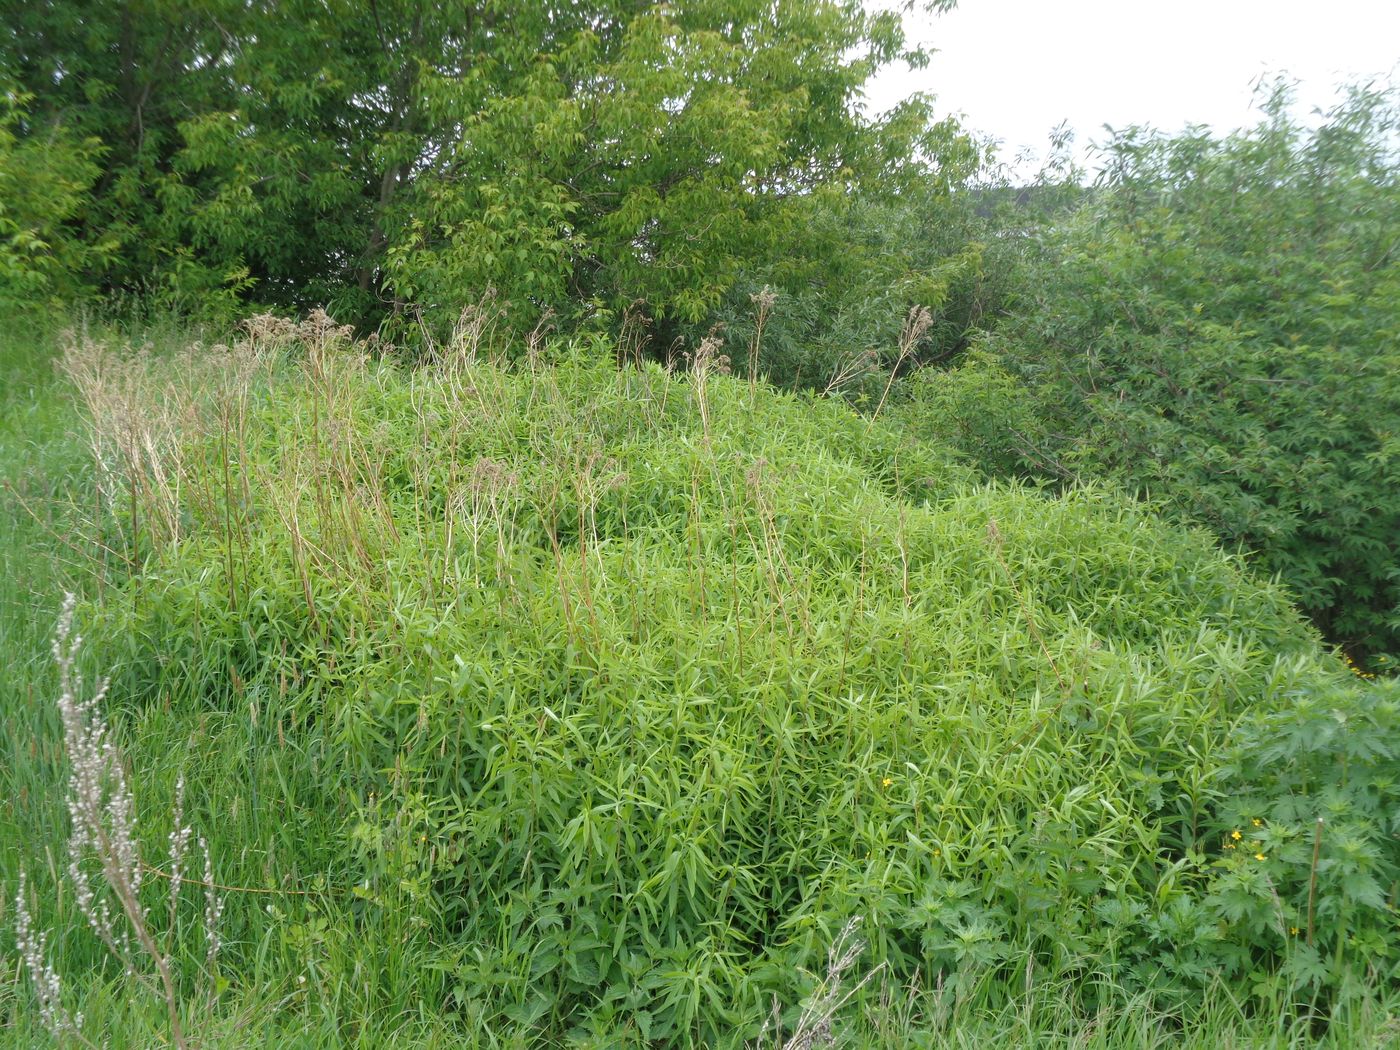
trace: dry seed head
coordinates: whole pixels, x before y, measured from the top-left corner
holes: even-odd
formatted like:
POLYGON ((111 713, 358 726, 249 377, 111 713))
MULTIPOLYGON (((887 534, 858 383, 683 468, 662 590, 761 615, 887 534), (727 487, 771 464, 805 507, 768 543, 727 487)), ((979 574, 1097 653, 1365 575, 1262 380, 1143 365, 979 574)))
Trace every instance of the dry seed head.
POLYGON ((192 829, 183 823, 184 789, 184 778, 182 772, 177 779, 173 818, 173 827, 169 835, 170 905, 170 909, 173 925, 183 873, 182 865, 192 834, 192 829))
POLYGON ((215 887, 211 855, 206 840, 201 834, 198 838, 198 845, 204 861, 204 882, 205 896, 204 925, 206 941, 206 968, 211 967, 216 958, 221 945, 220 921, 225 903, 215 887))
POLYGON ((730 370, 730 360, 728 356, 720 353, 724 342, 717 336, 712 334, 705 337, 698 346, 693 357, 693 366, 697 373, 704 374, 715 370, 721 374, 728 374, 730 370))
POLYGON ((24 965, 35 991, 41 1024, 56 1039, 61 1041, 68 1034, 80 1039, 83 1019, 82 1013, 69 1013, 63 1004, 61 979, 48 960, 47 939, 45 932, 35 930, 28 906, 26 872, 21 868, 15 900, 15 921, 17 945, 24 965))
POLYGON ((902 355, 906 354, 932 327, 933 321, 930 311, 925 306, 914 306, 910 310, 904 322, 900 337, 900 346, 902 355))

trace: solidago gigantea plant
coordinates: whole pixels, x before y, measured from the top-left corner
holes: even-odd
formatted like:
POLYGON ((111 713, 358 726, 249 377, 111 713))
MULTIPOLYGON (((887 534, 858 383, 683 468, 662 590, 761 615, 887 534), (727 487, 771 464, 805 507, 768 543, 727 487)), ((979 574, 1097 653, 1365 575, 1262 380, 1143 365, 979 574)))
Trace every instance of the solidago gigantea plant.
MULTIPOLYGON (((396 921, 433 959, 414 975, 473 1026, 534 1028, 544 1040, 629 1031, 637 1042, 729 1044, 757 1034, 771 1002, 819 1002, 814 970, 852 917, 867 931, 870 966, 965 997, 1036 973, 1065 982, 1091 1013, 1132 995, 1185 1004, 1213 981, 1287 969, 1286 943, 1230 917, 1220 854, 1248 782, 1273 792, 1263 770, 1239 764, 1253 717, 1301 718, 1299 697, 1334 688, 1349 672, 1320 648, 1278 589, 1254 579, 1203 534, 1168 526, 1135 503, 1094 488, 1060 494, 979 482, 949 457, 828 400, 802 401, 703 363, 697 374, 617 366, 611 345, 543 344, 517 369, 454 354, 450 366, 406 370, 347 347, 287 366, 250 406, 230 455, 197 452, 223 433, 190 437, 188 490, 237 508, 238 522, 193 507, 188 532, 148 560, 139 585, 113 590, 101 616, 122 694, 275 723, 289 756, 303 754, 346 832, 325 845, 354 888, 356 930, 396 921)), ((1324 837, 1312 903, 1316 938, 1384 937, 1388 912, 1329 904, 1321 863, 1341 858, 1341 841, 1324 837)), ((1306 910, 1311 859, 1259 849, 1284 912, 1306 910)), ((1361 963, 1349 947, 1316 988, 1324 1002, 1361 963)), ((1391 865, 1395 841, 1374 837, 1369 847, 1391 865)))

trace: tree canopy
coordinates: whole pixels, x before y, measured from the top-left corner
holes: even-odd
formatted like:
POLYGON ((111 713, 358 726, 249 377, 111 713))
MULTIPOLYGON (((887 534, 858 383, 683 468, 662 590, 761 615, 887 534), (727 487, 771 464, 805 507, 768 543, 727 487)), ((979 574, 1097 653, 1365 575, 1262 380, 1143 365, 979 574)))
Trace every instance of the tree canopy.
POLYGON ((44 262, 78 285, 177 303, 242 297, 269 304, 332 303, 342 316, 364 323, 397 313, 445 316, 488 287, 528 315, 555 310, 613 311, 642 298, 654 316, 698 323, 721 301, 741 267, 788 246, 801 213, 790 202, 819 193, 895 192, 938 167, 954 136, 932 121, 928 99, 915 98, 879 118, 862 112, 862 88, 877 69, 893 60, 924 61, 907 43, 898 13, 872 13, 856 0, 695 0, 682 4, 481 0, 447 5, 421 0, 134 0, 88 7, 50 1, 23 5, 0 33, 0 61, 13 80, 5 154, 56 135, 75 145, 63 178, 88 191, 78 207, 59 206, 65 238, 82 251, 44 262))

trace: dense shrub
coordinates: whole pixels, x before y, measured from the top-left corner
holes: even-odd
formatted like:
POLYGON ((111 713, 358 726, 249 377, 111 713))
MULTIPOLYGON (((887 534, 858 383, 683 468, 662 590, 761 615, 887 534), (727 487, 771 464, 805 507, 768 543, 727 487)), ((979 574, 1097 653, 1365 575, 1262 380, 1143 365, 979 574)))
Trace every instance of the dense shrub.
POLYGON ((890 369, 950 358, 995 315, 1014 271, 1015 243, 995 237, 996 224, 978 210, 979 199, 970 187, 983 171, 986 157, 978 143, 952 122, 936 126, 928 150, 941 159, 936 176, 886 197, 874 189, 859 196, 842 193, 813 194, 788 203, 792 219, 784 228, 779 248, 749 261, 715 314, 736 360, 744 360, 756 334, 761 335, 758 364, 767 379, 784 387, 834 388, 857 398, 865 385, 880 390, 890 369), (915 306, 930 310, 931 325, 903 361, 899 338, 902 323, 915 306), (760 334, 755 332, 757 315, 752 299, 767 289, 775 297, 760 334))
MULTIPOLYGON (((1357 966, 1392 967, 1393 914, 1375 889, 1394 876, 1393 702, 1346 690, 1347 670, 1320 652, 1279 591, 1254 581, 1203 535, 1169 527, 1131 503, 1092 489, 1061 495, 976 483, 964 469, 833 402, 806 403, 724 375, 713 359, 689 377, 612 366, 610 347, 558 349, 554 366, 511 370, 462 358, 415 372, 363 361, 333 328, 319 328, 302 362, 262 384, 239 364, 200 428, 187 413, 179 514, 149 513, 144 571, 104 605, 101 646, 118 664, 112 693, 156 711, 169 703, 247 717, 317 771, 319 820, 340 820, 344 833, 319 845, 338 878, 353 877, 360 924, 398 915, 403 936, 432 943, 437 993, 479 1023, 536 1025, 543 1041, 583 1035, 724 1044, 756 1029, 773 994, 799 1002, 826 945, 851 916, 864 916, 875 958, 965 992, 997 974, 1050 973, 1075 980, 1091 1009, 1134 989, 1171 1002, 1217 978, 1283 970, 1303 994, 1339 988, 1357 966), (1336 955, 1304 965, 1264 905, 1336 955), (1272 763, 1256 743, 1292 733, 1301 740, 1272 763), (1329 820, 1314 883, 1310 842, 1316 813, 1329 820), (1348 731, 1313 737, 1315 722, 1346 710, 1348 731), (1340 795, 1332 756, 1355 755, 1340 795)), ((230 922, 258 943, 262 901, 230 901, 230 922)), ((320 944, 339 934, 322 923, 289 932, 321 968, 320 944)), ((363 982, 376 966, 360 954, 353 979, 363 982)))
POLYGON ((956 442, 995 474, 1106 478, 1161 501, 1179 516, 1207 526, 1230 547, 1244 547, 1264 573, 1278 575, 1329 638, 1383 663, 1400 648, 1400 504, 1395 497, 1400 435, 1400 259, 1394 232, 1400 225, 1400 167, 1395 150, 1395 96, 1358 90, 1313 130, 1290 119, 1287 92, 1274 94, 1257 129, 1220 140, 1201 130, 1172 138, 1132 129, 1107 145, 1105 178, 1076 216, 1039 229, 1019 296, 997 331, 953 371, 919 376, 905 418, 923 436, 956 442))

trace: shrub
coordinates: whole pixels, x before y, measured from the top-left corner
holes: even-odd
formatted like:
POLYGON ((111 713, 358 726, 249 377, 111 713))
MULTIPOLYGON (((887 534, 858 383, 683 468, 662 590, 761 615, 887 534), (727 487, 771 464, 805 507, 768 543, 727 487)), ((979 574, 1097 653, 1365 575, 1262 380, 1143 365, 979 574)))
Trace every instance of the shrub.
MULTIPOLYGON (((1256 922, 1230 921, 1232 874, 1217 858, 1251 789, 1272 833, 1311 816, 1311 800, 1283 815, 1289 782, 1252 759, 1250 732, 1308 717, 1300 696, 1346 697, 1343 667, 1322 653, 1279 590, 1253 580, 1202 533, 1179 530, 1106 491, 1081 488, 1053 498, 1021 486, 983 485, 944 455, 828 401, 807 402, 726 376, 711 357, 687 378, 653 368, 615 370, 606 345, 556 347, 513 370, 461 356, 414 372, 314 338, 277 367, 279 378, 191 425, 182 464, 180 528, 147 549, 141 573, 99 610, 121 695, 255 716, 308 755, 342 834, 326 846, 356 879, 357 923, 402 915, 404 935, 431 942, 442 996, 478 1025, 535 1025, 542 1041, 588 1037, 721 1045, 758 1032, 771 998, 800 1004, 829 942, 860 917, 876 964, 906 979, 917 969, 961 996, 1030 967, 1077 981, 1083 1006, 1109 1006, 1125 991, 1184 1000, 1218 977, 1284 969, 1293 957, 1256 922)), ((1392 919, 1369 892, 1350 898, 1340 875, 1315 891, 1315 942, 1377 944, 1392 919)), ((1311 859, 1271 845, 1262 871, 1295 915, 1311 859)), ((1351 949, 1325 971, 1299 970, 1301 986, 1331 992, 1366 958, 1351 949)), ((1394 869, 1395 840, 1370 832, 1375 880, 1394 869)), ((1392 748, 1395 726, 1377 713, 1375 742, 1392 748)), ((265 921, 231 900, 231 924, 265 921)), ((1341 864, 1343 841, 1328 834, 1323 855, 1341 864)))
POLYGON ((1400 220, 1400 166, 1395 163, 1395 95, 1357 90, 1313 131, 1290 119, 1287 92, 1272 95, 1259 127, 1222 140, 1198 130, 1174 138, 1131 129, 1109 142, 1103 183, 1076 215, 1040 229, 1017 299, 1001 325, 958 368, 919 376, 903 418, 919 433, 953 441, 996 474, 1109 479, 1214 532, 1228 547, 1248 550, 1262 572, 1278 575, 1327 636, 1364 658, 1386 662, 1400 646, 1400 564, 1393 539, 1400 524, 1396 489, 1400 399, 1395 334, 1400 323, 1400 261, 1393 232, 1400 220))
POLYGON ((1378 687, 1354 683, 1311 683, 1295 690, 1282 709, 1255 711, 1241 726, 1222 772, 1228 800, 1219 813, 1232 830, 1223 837, 1207 904, 1243 943, 1285 958, 1285 971, 1295 987, 1309 990, 1342 984, 1349 966, 1359 963, 1392 978, 1397 966, 1395 896, 1400 867, 1396 844, 1400 821, 1400 688, 1392 680, 1378 687))

